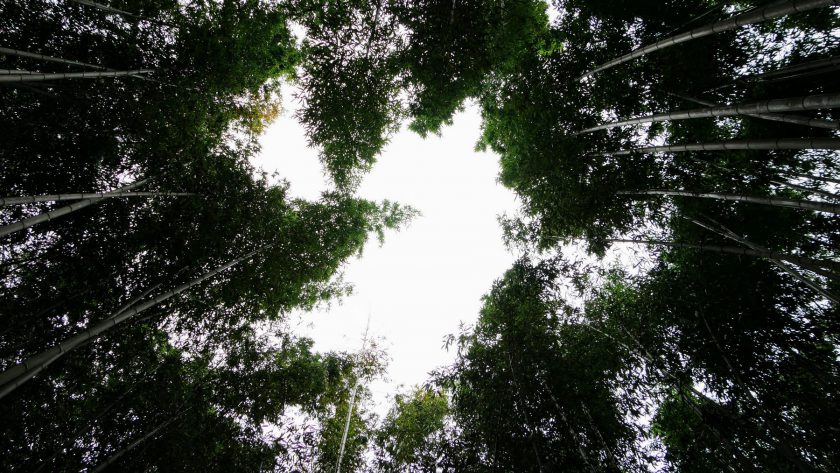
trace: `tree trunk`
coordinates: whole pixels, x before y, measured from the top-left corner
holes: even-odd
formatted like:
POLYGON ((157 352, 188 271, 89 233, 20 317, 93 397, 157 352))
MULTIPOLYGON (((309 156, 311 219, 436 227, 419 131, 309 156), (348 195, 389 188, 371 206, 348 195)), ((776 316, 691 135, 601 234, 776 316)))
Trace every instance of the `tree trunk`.
POLYGON ((0 54, 36 59, 49 62, 53 62, 66 64, 85 67, 100 70, 107 70, 107 68, 102 66, 76 61, 60 58, 53 57, 41 54, 8 48, 0 47, 0 54))
MULTIPOLYGON (((98 202, 103 198, 94 198, 80 201, 64 207, 59 208, 0 227, 0 237, 22 230, 43 222, 52 220, 54 218, 68 214, 98 202)), ((143 179, 117 189, 112 192, 125 192, 138 187, 146 183, 150 179, 143 179)))
POLYGON ((600 65, 577 78, 580 80, 612 67, 662 49, 681 43, 720 32, 734 29, 742 26, 760 22, 796 13, 837 4, 836 0, 793 0, 785 3, 775 3, 765 7, 735 16, 731 18, 714 23, 705 25, 683 33, 663 39, 652 44, 641 47, 629 53, 600 65))
POLYGON ((17 204, 22 204, 40 202, 47 202, 73 200, 94 199, 99 199, 119 197, 155 197, 178 196, 195 196, 195 193, 175 192, 145 192, 113 191, 115 192, 93 193, 75 193, 33 196, 7 197, 0 197, 0 207, 17 204))
POLYGON ((659 240, 610 239, 607 239, 608 242, 653 245, 658 245, 672 247, 694 249, 713 252, 781 260, 796 264, 800 262, 822 266, 836 267, 837 263, 830 261, 815 260, 813 259, 780 253, 772 251, 763 251, 752 249, 737 247, 706 244, 697 244, 683 243, 659 240))
POLYGON ((699 193, 684 191, 656 190, 643 190, 641 191, 619 191, 615 194, 622 195, 656 195, 677 196, 714 199, 719 200, 737 202, 745 202, 782 207, 803 209, 836 214, 840 214, 840 204, 828 203, 830 202, 784 199, 765 197, 744 196, 733 194, 703 193, 699 193))
POLYGON ((724 142, 657 146, 642 147, 626 150, 590 153, 593 156, 620 156, 635 153, 645 153, 668 152, 672 153, 698 151, 756 150, 791 150, 814 149, 840 149, 840 139, 832 138, 789 138, 781 139, 733 140, 724 142))
MULTIPOLYGON (((4 386, 30 371, 43 369, 43 366, 55 360, 57 356, 61 356, 73 350, 82 344, 106 332, 115 326, 156 305, 173 297, 231 267, 251 258, 256 254, 271 246, 271 244, 252 251, 171 290, 137 306, 116 313, 83 332, 67 339, 60 344, 31 357, 20 363, 0 373, 0 386, 4 386)), ((4 391, 3 395, 9 393, 4 391)))
POLYGON ((154 72, 153 70, 140 69, 142 70, 114 71, 84 72, 64 73, 34 73, 26 75, 0 75, 0 83, 17 82, 25 82, 44 81, 56 79, 76 79, 78 78, 91 79, 110 77, 135 76, 136 75, 154 72))
MULTIPOLYGON (((840 93, 832 93, 798 97, 767 100, 743 104, 738 104, 726 106, 713 106, 705 108, 657 114, 606 123, 577 132, 577 135, 621 126, 668 121, 701 118, 747 115, 763 118, 765 113, 827 109, 840 107, 840 93)), ((828 129, 840 129, 840 123, 814 119, 814 123, 829 124, 828 129)), ((810 119, 804 118, 792 119, 794 123, 810 125, 810 119)), ((766 119, 787 122, 785 114, 766 119)))

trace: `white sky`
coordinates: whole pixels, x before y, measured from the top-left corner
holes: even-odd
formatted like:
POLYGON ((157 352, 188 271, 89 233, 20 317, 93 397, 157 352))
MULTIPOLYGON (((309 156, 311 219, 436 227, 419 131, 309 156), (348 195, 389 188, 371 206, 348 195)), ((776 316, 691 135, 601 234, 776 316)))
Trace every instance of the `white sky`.
MULTIPOLYGON (((313 338, 316 350, 359 350, 367 316, 371 314, 370 337, 385 337, 384 345, 391 358, 387 381, 378 381, 371 386, 378 413, 382 414, 400 385, 408 387, 426 381, 429 371, 453 361, 454 353, 442 350, 444 335, 457 332, 460 321, 472 324, 477 318, 481 297, 512 263, 516 257, 505 249, 496 216, 504 212, 512 213, 518 206, 512 193, 496 182, 499 162, 494 154, 475 152, 474 146, 479 136, 480 117, 476 106, 471 106, 455 116, 453 125, 444 129, 441 137, 433 136, 424 139, 405 129, 395 135, 359 188, 358 196, 373 200, 387 199, 416 207, 422 214, 409 227, 397 233, 388 233, 381 248, 373 237, 361 258, 350 261, 344 278, 355 286, 354 294, 328 309, 301 314, 297 333, 313 338)), ((315 149, 308 148, 302 127, 292 118, 296 104, 288 90, 284 95, 285 112, 268 128, 261 140, 262 152, 253 164, 269 172, 276 171, 291 183, 291 194, 314 200, 327 186, 315 149)))

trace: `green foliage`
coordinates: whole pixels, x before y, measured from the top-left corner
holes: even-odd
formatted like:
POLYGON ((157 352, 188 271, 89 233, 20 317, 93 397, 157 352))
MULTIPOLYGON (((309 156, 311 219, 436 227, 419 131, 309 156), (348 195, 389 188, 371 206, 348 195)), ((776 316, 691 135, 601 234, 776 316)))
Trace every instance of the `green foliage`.
POLYGON ((442 436, 444 432, 444 423, 449 411, 448 400, 444 394, 421 388, 416 388, 407 394, 395 394, 394 403, 380 428, 376 432, 376 440, 377 456, 375 462, 377 471, 388 472, 423 471, 435 471, 439 464, 438 452, 445 440, 442 436))

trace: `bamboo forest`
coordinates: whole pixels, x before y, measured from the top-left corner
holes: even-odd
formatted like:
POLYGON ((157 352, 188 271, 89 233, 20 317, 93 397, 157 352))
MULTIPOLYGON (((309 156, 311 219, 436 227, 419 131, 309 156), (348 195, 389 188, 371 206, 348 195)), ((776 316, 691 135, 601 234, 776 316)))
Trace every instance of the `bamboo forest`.
MULTIPOLYGON (((0 0, 0 471, 43 472, 764 472, 838 472, 840 463, 840 0, 0 0), (288 320, 348 298, 356 281, 344 275, 349 265, 411 230, 426 214, 409 200, 362 198, 359 189, 398 132, 436 141, 467 107, 480 115, 479 139, 470 143, 493 159, 499 187, 516 196, 516 212, 499 212, 496 226, 513 263, 476 297, 476 312, 458 315, 467 322, 424 350, 448 352, 452 361, 427 372, 422 383, 397 389, 377 408, 371 385, 388 376, 390 356, 384 342, 366 337, 359 350, 324 350, 288 320), (261 138, 281 115, 294 119, 329 187, 313 200, 290 192, 293 183, 256 164, 261 138), (300 108, 288 114, 282 94, 292 93, 300 108)), ((423 182, 426 193, 438 192, 437 182, 423 182)), ((417 300, 439 297, 417 289, 417 300)))

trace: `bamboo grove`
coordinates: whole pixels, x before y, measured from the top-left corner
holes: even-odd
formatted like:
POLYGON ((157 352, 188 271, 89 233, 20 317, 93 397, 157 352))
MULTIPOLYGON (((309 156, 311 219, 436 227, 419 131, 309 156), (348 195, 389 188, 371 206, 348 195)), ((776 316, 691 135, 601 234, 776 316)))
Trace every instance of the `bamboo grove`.
POLYGON ((7 471, 239 471, 828 472, 840 470, 840 364, 838 358, 840 279, 840 120, 840 5, 834 0, 731 1, 483 0, 272 1, 30 0, 0 2, 0 354, 0 466, 7 471), (499 155, 499 181, 518 195, 521 210, 499 221, 517 261, 487 292, 477 322, 445 340, 456 361, 432 373, 425 384, 394 395, 389 414, 377 419, 366 383, 384 373, 386 356, 374 342, 358 353, 318 353, 285 324, 287 313, 339 298, 348 291, 340 270, 374 236, 402 227, 416 214, 411 207, 356 198, 357 185, 400 126, 424 136, 440 133, 470 103, 482 111, 482 135, 477 146, 499 155), (311 202, 289 197, 287 187, 252 169, 258 137, 279 111, 279 88, 296 86, 302 107, 296 115, 336 189, 311 202))

